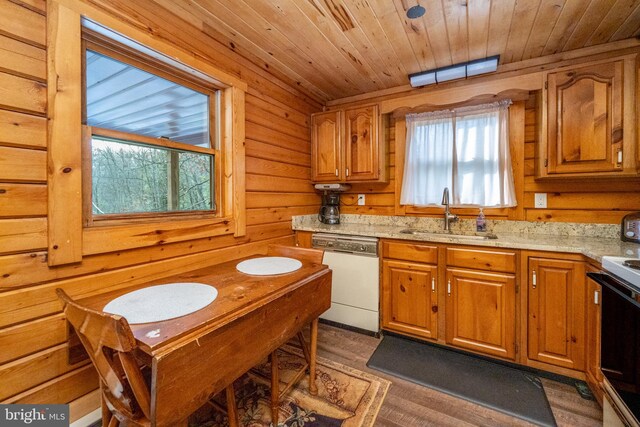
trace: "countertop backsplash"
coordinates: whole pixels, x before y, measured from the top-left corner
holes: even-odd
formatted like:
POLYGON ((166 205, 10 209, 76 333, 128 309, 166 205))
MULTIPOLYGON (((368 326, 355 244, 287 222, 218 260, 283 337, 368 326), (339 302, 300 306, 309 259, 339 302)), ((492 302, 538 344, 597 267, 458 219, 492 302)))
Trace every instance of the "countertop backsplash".
MULTIPOLYGON (((593 237, 597 238, 620 239, 620 225, 616 224, 573 223, 557 222, 541 222, 498 220, 486 219, 487 232, 491 233, 526 234, 561 236, 593 237)), ((367 226, 389 226, 414 228, 430 232, 440 232, 443 228, 443 219, 430 217, 390 216, 372 215, 342 214, 340 218, 341 223, 367 226)), ((450 227, 453 233, 474 233, 476 229, 476 219, 460 219, 459 221, 451 223, 450 227)), ((302 216, 293 216, 292 223, 294 229, 318 225, 317 215, 306 215, 302 216)))

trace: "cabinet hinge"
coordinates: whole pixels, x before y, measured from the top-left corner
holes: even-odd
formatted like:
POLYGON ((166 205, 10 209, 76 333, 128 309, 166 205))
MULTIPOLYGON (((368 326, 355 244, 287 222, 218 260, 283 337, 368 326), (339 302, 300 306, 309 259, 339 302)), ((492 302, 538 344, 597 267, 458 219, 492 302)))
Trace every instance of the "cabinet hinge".
POLYGON ((544 162, 544 167, 548 167, 548 159, 545 159, 544 162))
POLYGON ((520 287, 517 283, 515 286, 515 293, 518 294, 519 292, 520 287))
POLYGON ((544 84, 545 89, 548 89, 548 82, 545 82, 545 86, 544 84))

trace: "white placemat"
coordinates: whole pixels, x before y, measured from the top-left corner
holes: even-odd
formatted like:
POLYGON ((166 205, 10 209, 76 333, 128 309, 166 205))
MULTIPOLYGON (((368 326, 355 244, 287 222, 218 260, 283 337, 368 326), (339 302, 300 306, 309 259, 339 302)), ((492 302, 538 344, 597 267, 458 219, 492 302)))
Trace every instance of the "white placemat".
POLYGON ((302 264, 299 260, 286 257, 262 257, 246 260, 238 263, 236 267, 238 271, 246 274, 263 276, 266 275, 272 275, 288 273, 295 271, 301 268, 302 264))
POLYGON ((173 283, 144 288, 128 293, 114 299, 105 306, 103 311, 125 317, 129 324, 135 324, 162 321, 186 315, 201 309, 208 305, 216 299, 218 292, 214 286, 198 283, 173 283))

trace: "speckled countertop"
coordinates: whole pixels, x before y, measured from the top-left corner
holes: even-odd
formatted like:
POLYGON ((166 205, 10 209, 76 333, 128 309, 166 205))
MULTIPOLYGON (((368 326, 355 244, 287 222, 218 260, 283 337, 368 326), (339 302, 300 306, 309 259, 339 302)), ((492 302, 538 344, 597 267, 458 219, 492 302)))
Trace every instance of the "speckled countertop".
POLYGON ((320 223, 315 215, 295 216, 292 221, 294 230, 385 238, 478 246, 576 253, 582 254, 600 263, 604 255, 640 258, 640 244, 622 242, 619 237, 619 226, 607 224, 555 223, 544 223, 520 221, 487 221, 487 231, 497 235, 498 239, 473 240, 457 237, 455 234, 475 234, 475 220, 461 220, 451 225, 453 234, 445 234, 443 230, 443 220, 438 218, 396 217, 388 216, 341 215, 341 224, 331 225, 320 223), (417 229, 430 234, 405 234, 400 231, 408 228, 417 229))

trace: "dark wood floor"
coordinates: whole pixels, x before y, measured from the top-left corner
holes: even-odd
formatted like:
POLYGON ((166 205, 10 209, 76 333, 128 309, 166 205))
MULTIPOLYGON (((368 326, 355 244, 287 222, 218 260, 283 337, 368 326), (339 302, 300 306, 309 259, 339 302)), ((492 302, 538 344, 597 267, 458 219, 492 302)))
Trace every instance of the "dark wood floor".
MULTIPOLYGON (((376 421, 376 426, 396 426, 400 427, 423 426, 525 426, 532 425, 526 422, 461 399, 367 368, 366 363, 378 344, 380 339, 322 324, 319 329, 318 348, 318 355, 355 368, 390 380, 392 383, 376 421)), ((558 426, 602 426, 602 411, 597 402, 582 399, 573 386, 549 380, 543 379, 543 384, 558 426)))

